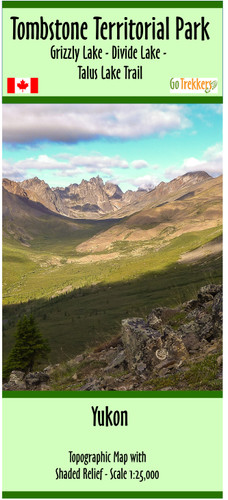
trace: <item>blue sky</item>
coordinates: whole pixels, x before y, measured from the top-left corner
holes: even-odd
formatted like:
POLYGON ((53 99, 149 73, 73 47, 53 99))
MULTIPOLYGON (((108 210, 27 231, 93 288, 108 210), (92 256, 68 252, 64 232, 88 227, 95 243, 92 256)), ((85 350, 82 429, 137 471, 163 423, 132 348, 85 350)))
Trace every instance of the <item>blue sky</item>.
POLYGON ((106 181, 118 183, 123 190, 152 187, 162 181, 166 182, 189 171, 204 170, 214 177, 222 173, 222 105, 204 104, 199 105, 157 104, 95 104, 46 105, 32 104, 4 104, 3 109, 3 176, 19 181, 36 176, 44 180, 51 186, 64 186, 99 175, 106 181))

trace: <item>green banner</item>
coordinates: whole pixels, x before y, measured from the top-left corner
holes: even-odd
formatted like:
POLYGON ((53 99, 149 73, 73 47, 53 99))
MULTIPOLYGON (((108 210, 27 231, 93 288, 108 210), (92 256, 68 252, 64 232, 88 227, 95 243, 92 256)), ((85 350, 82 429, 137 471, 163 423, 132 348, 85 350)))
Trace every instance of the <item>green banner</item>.
POLYGON ((176 399, 141 399, 139 405, 136 399, 109 399, 100 401, 91 397, 90 399, 3 399, 3 421, 4 429, 3 452, 3 488, 6 495, 8 491, 17 492, 85 492, 109 492, 116 496, 120 492, 138 492, 138 498, 149 492, 211 492, 217 495, 222 489, 222 400, 217 398, 199 399, 186 398, 176 399))
POLYGON ((31 10, 29 2, 28 9, 23 2, 5 2, 3 12, 3 102, 15 102, 21 99, 31 99, 32 103, 39 99, 62 99, 74 96, 75 102, 80 102, 80 98, 95 98, 94 102, 112 98, 126 98, 126 103, 131 97, 141 102, 145 99, 149 102, 157 102, 155 98, 166 97, 172 101, 184 97, 190 100, 194 97, 207 101, 212 98, 221 103, 222 91, 222 15, 221 2, 198 2, 170 2, 165 7, 166 2, 135 2, 133 8, 125 1, 125 8, 117 2, 82 2, 76 3, 66 2, 67 8, 59 1, 61 9, 51 8, 51 3, 33 2, 31 10), (26 95, 28 89, 8 89, 7 82, 8 78, 23 79, 38 78, 39 85, 38 93, 26 95))

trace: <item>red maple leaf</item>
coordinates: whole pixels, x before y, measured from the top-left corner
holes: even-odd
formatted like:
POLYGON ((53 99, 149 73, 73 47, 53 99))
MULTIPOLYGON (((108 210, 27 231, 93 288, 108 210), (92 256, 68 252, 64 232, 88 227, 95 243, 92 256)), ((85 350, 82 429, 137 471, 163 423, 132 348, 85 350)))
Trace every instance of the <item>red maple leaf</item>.
POLYGON ((23 79, 20 81, 21 82, 17 84, 18 88, 22 90, 22 92, 28 87, 28 83, 26 83, 23 79))

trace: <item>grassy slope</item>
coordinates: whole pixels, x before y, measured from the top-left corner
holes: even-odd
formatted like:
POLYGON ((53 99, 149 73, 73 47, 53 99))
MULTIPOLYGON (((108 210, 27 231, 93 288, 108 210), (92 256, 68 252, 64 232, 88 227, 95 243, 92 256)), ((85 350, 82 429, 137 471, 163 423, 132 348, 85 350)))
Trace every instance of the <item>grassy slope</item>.
MULTIPOLYGON (((203 229, 215 227, 222 223, 222 178, 216 178, 202 184, 193 192, 190 197, 186 197, 180 201, 173 200, 173 194, 170 198, 166 198, 166 203, 159 204, 156 206, 149 205, 140 211, 135 213, 122 221, 117 225, 100 234, 96 235, 91 239, 79 245, 78 252, 94 252, 108 250, 112 244, 117 248, 124 243, 131 242, 142 242, 146 240, 157 241, 158 246, 164 243, 167 244, 170 240, 188 232, 200 231, 203 229)), ((179 196, 180 192, 176 192, 175 196, 179 196)))
POLYGON ((222 269, 221 262, 221 256, 191 265, 186 265, 174 263, 163 270, 157 270, 143 274, 137 279, 97 285, 90 287, 85 287, 49 300, 42 299, 23 304, 6 306, 4 310, 4 317, 10 320, 5 324, 4 339, 4 351, 6 355, 13 344, 13 335, 18 317, 23 314, 33 312, 44 335, 49 338, 51 346, 50 361, 56 362, 68 359, 87 348, 110 337, 119 331, 121 320, 126 317, 139 316, 149 313, 152 308, 157 305, 173 306, 193 297, 201 285, 211 282, 221 282, 222 269))
POLYGON ((62 290, 69 286, 76 288, 88 286, 99 283, 111 283, 135 279, 143 273, 158 271, 162 271, 177 261, 182 253, 192 250, 205 243, 215 238, 221 234, 221 227, 217 227, 198 232, 187 233, 175 238, 157 252, 157 242, 154 243, 154 247, 147 246, 147 242, 133 244, 126 242, 116 243, 121 256, 117 259, 87 264, 81 264, 76 261, 68 264, 67 259, 75 250, 75 240, 74 247, 62 247, 62 251, 57 254, 57 248, 54 240, 52 252, 49 239, 49 253, 46 244, 43 251, 24 247, 15 247, 11 244, 6 246, 4 253, 4 269, 3 278, 7 283, 4 288, 4 304, 23 302, 32 299, 52 297, 57 290, 62 290), (131 252, 135 249, 142 247, 142 254, 136 257, 131 252))
POLYGON ((5 220, 5 234, 3 246, 3 283, 4 287, 3 296, 4 303, 15 303, 43 296, 50 296, 58 287, 63 288, 65 281, 64 277, 65 273, 63 267, 60 271, 60 264, 66 262, 66 259, 75 256, 76 248, 80 243, 90 238, 95 234, 108 228, 114 222, 104 221, 94 221, 91 223, 87 221, 73 221, 61 217, 48 215, 41 218, 30 219, 23 221, 23 234, 30 234, 29 246, 24 246, 8 232, 12 230, 15 232, 15 226, 9 221, 5 220))
POLYGON ((203 262, 188 265, 177 263, 181 254, 192 250, 218 237, 221 233, 221 226, 187 233, 167 241, 165 235, 145 241, 116 241, 112 250, 119 252, 119 257, 109 261, 102 261, 83 264, 78 260, 82 255, 77 254, 76 247, 96 234, 109 228, 116 221, 72 221, 66 218, 44 214, 39 217, 35 211, 26 218, 21 211, 18 215, 18 221, 6 217, 5 224, 6 235, 4 245, 4 317, 4 352, 7 356, 13 342, 13 335, 19 315, 33 311, 39 323, 42 333, 49 338, 52 350, 50 358, 53 363, 73 356, 86 348, 111 336, 119 330, 121 319, 131 316, 147 314, 155 305, 174 305, 192 297, 202 284, 221 281, 221 257, 206 258, 203 262), (16 230, 16 236, 20 237, 20 224, 23 228, 23 239, 29 237, 29 246, 24 246, 9 233, 16 230), (51 299, 53 294, 70 287, 73 292, 51 299), (74 258, 73 263, 67 260, 74 258))

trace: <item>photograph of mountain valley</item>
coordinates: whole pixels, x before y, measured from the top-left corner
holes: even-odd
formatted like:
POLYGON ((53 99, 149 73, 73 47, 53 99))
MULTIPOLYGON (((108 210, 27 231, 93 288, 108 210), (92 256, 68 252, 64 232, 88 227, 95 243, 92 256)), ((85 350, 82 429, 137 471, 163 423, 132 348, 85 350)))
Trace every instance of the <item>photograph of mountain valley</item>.
POLYGON ((3 104, 3 389, 10 391, 142 391, 221 390, 222 384, 222 105, 203 104, 27 104, 3 104))

